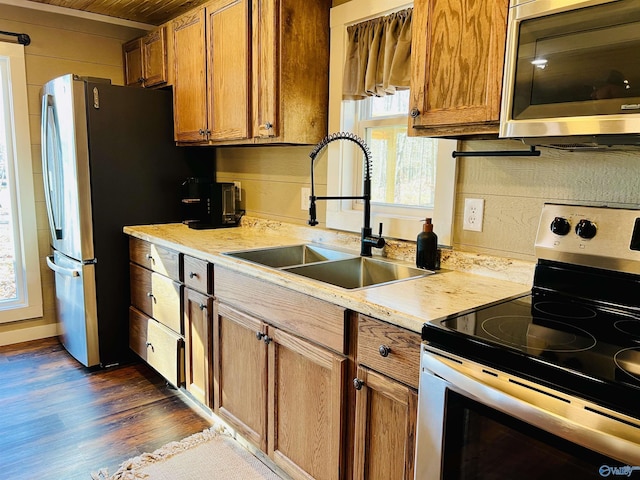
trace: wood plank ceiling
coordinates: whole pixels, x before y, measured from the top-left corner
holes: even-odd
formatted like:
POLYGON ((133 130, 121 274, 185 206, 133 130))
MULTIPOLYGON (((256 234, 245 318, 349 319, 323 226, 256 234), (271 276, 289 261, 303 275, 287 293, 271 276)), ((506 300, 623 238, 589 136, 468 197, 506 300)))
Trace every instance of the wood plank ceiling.
POLYGON ((209 0, 30 0, 34 2, 99 14, 153 25, 159 25, 209 0))

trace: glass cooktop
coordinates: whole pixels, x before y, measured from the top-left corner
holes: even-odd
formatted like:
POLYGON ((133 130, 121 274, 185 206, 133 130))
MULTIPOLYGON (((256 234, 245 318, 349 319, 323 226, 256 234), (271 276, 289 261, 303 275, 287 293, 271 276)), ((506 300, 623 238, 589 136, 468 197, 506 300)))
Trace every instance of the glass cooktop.
POLYGON ((536 295, 523 297, 438 322, 424 324, 423 339, 445 350, 466 357, 479 363, 516 374, 547 385, 623 411, 640 418, 640 317, 618 309, 600 307, 554 295, 536 295))

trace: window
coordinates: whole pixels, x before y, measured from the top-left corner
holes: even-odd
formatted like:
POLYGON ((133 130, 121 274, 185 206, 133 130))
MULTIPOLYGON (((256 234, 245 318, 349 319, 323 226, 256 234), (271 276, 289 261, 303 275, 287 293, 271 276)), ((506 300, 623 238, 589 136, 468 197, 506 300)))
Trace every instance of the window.
MULTIPOLYGON (((435 156, 439 140, 429 138, 407 137, 407 115, 409 100, 409 90, 404 90, 390 96, 380 97, 371 97, 357 102, 359 111, 356 126, 358 133, 366 142, 376 160, 376 168, 372 168, 372 202, 381 209, 395 206, 433 209, 435 200, 436 168, 435 156)), ((361 168, 357 176, 362 177, 361 168)))
MULTIPOLYGON (((346 31, 347 26, 391 13, 412 6, 405 0, 353 0, 331 9, 331 35, 329 132, 346 131, 355 133, 366 141, 372 153, 372 228, 376 233, 378 223, 383 222, 383 235, 413 241, 421 230, 420 220, 432 216, 440 244, 450 245, 453 219, 456 161, 450 154, 457 146, 457 141, 407 136, 409 91, 398 91, 393 95, 381 97, 369 97, 364 100, 342 100, 342 78, 345 59, 346 31)), ((345 142, 333 142, 327 146, 328 164, 327 194, 331 196, 357 196, 361 194, 363 173, 362 156, 355 145, 345 142)), ((362 206, 360 201, 345 200, 327 202, 327 227, 358 232, 362 226, 362 206)))
POLYGON ((0 322, 7 322, 42 316, 42 303, 32 170, 24 55, 24 49, 22 45, 0 42, 0 322))

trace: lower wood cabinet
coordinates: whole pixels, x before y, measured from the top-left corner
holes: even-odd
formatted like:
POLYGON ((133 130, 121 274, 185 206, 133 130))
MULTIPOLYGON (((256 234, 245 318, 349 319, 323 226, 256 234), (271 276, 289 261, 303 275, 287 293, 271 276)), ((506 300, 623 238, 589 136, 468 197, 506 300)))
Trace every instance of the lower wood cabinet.
POLYGON ((183 386, 195 400, 211 409, 243 437, 269 456, 286 474, 295 479, 337 480, 346 478, 365 479, 413 479, 420 349, 421 338, 419 334, 273 283, 211 264, 206 261, 135 239, 131 239, 131 273, 130 348, 175 386, 183 386))
POLYGON ((265 340, 269 345, 268 387, 268 451, 271 458, 293 478, 337 479, 342 478, 343 430, 346 358, 273 327, 269 326, 265 340))
POLYGON ((354 479, 383 479, 412 480, 414 476, 415 442, 417 415, 417 390, 367 368, 359 367, 357 371, 357 379, 353 382, 357 389, 356 396, 354 466, 354 479))
POLYGON ((212 336, 213 298, 190 288, 184 288, 184 330, 185 352, 185 387, 197 401, 208 407, 213 408, 213 388, 213 349, 212 336))
POLYGON ((216 413, 235 428, 248 440, 267 453, 272 460, 293 478, 338 479, 343 477, 343 431, 345 411, 346 357, 295 336, 223 303, 217 303, 214 340, 217 349, 215 357, 215 397, 216 413))
POLYGON ((421 338, 419 334, 364 315, 358 315, 357 342, 356 356, 358 365, 354 386, 356 391, 353 474, 354 479, 397 479, 409 480, 414 478, 415 442, 417 415, 417 392, 419 380, 419 366, 421 338))
POLYGON ((267 344, 262 340, 266 333, 266 326, 263 322, 226 305, 217 303, 214 321, 214 343, 216 347, 214 359, 214 375, 215 379, 214 402, 216 413, 231 425, 245 438, 263 451, 267 452, 267 344))

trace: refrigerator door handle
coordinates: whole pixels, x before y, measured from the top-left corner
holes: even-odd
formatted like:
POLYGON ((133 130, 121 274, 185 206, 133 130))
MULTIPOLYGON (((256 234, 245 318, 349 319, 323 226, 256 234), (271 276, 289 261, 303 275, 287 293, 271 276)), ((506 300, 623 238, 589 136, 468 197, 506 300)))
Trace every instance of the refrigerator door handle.
POLYGON ((53 271, 60 274, 73 277, 80 277, 80 271, 76 269, 70 269, 61 267, 55 264, 53 255, 46 256, 46 261, 49 268, 53 271))
POLYGON ((45 194, 45 200, 52 238, 59 240, 63 238, 61 223, 63 212, 62 184, 61 167, 60 163, 61 159, 59 132, 55 110, 54 98, 52 94, 46 92, 42 97, 41 127, 42 149, 42 164, 45 194), (52 151, 48 150, 50 141, 55 143, 51 145, 52 151), (54 158, 49 158, 50 152, 54 158), (52 138, 48 137, 52 133, 52 138))

